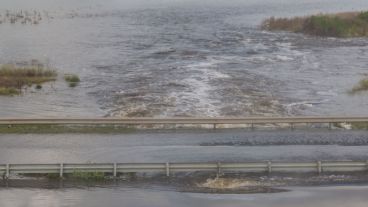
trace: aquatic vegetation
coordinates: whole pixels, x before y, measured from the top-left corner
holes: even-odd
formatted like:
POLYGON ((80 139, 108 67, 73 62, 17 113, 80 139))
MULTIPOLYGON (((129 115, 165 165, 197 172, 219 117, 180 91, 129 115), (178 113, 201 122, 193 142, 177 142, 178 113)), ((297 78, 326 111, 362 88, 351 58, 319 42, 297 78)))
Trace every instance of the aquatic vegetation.
POLYGON ((5 13, 0 13, 0 24, 7 23, 14 24, 18 23, 25 24, 31 24, 36 25, 40 23, 43 19, 44 18, 50 18, 47 12, 42 12, 34 10, 32 11, 23 10, 15 11, 6 10, 5 13))
POLYGON ((0 66, 0 88, 1 90, 0 95, 11 95, 20 94, 26 86, 31 86, 34 84, 40 85, 43 83, 56 80, 57 72, 39 63, 34 61, 33 64, 28 65, 24 66, 20 66, 13 64, 4 65, 0 66))
POLYGON ((80 78, 76 75, 72 74, 68 74, 64 76, 64 79, 67 83, 68 81, 69 87, 76 87, 79 82, 80 82, 80 78))
POLYGON ((285 18, 278 18, 272 17, 267 19, 262 22, 261 28, 267 30, 273 31, 278 30, 300 33, 318 36, 331 37, 368 37, 368 11, 366 12, 354 12, 331 14, 322 14, 303 17, 285 18))
POLYGON ((351 89, 350 93, 354 94, 358 92, 364 91, 368 91, 368 78, 367 78, 360 80, 358 84, 351 89))

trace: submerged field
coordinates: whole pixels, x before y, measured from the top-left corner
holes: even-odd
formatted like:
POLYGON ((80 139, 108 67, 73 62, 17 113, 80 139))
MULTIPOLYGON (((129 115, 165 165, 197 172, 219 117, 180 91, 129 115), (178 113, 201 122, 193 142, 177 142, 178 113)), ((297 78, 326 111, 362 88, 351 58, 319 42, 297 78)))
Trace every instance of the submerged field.
POLYGON ((277 30, 281 30, 312 35, 328 37, 368 37, 368 11, 364 12, 353 12, 330 14, 321 14, 309 16, 302 17, 286 18, 276 18, 272 17, 264 20, 261 27, 264 29, 272 31, 277 30))

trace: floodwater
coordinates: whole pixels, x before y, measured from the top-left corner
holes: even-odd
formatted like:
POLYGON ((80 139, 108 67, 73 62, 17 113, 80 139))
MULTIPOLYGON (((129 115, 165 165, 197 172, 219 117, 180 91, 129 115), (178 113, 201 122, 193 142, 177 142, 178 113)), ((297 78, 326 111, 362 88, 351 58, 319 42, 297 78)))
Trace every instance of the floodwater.
POLYGON ((263 207, 267 206, 278 207, 314 207, 318 206, 331 207, 365 207, 368 201, 368 187, 362 186, 337 186, 333 187, 307 187, 289 188, 293 191, 274 194, 223 195, 207 194, 181 193, 170 191, 161 191, 153 189, 120 188, 112 189, 97 188, 81 189, 19 189, 15 188, 3 189, 0 188, 0 206, 5 207, 85 207, 99 207, 103 206, 114 207, 127 207, 131 206, 142 207, 169 207, 173 206, 180 207, 192 206, 215 207, 221 207, 225 206, 234 207, 263 207))
MULTIPOLYGON (((368 40, 363 38, 350 39, 320 38, 280 32, 268 32, 260 30, 258 26, 264 18, 271 16, 283 16, 306 15, 325 12, 368 10, 368 2, 364 0, 347 1, 343 0, 207 0, 203 1, 187 0, 21 0, 0 0, 0 64, 24 62, 36 59, 57 69, 60 75, 56 82, 45 84, 42 90, 29 89, 22 96, 0 97, 0 117, 39 117, 154 116, 158 117, 175 116, 234 116, 257 115, 357 115, 368 114, 368 96, 364 93, 352 96, 347 93, 367 72, 368 40), (37 24, 12 24, 2 21, 7 10, 13 12, 26 11, 40 13, 42 20, 37 24), (61 77, 67 73, 77 73, 82 80, 78 87, 70 89, 61 77)), ((366 132, 355 131, 309 132, 250 132, 221 130, 215 132, 157 132, 117 135, 0 135, 0 163, 111 162, 147 162, 224 161, 281 160, 299 160, 368 159, 368 138, 366 132)), ((121 187, 108 187, 47 189, 39 188, 0 188, 0 207, 123 206, 264 206, 287 207, 302 206, 365 207, 367 202, 367 186, 311 187, 288 188, 292 191, 274 194, 226 195, 176 192, 168 189, 134 188, 121 187)))
POLYGON ((22 62, 37 59, 57 69, 61 77, 54 83, 46 84, 42 90, 29 89, 24 95, 15 97, 0 97, 0 115, 9 117, 122 116, 229 116, 262 115, 359 115, 368 113, 368 97, 365 93, 352 96, 347 93, 367 72, 368 40, 363 38, 351 39, 320 38, 294 34, 262 31, 258 27, 262 20, 270 16, 285 16, 304 15, 327 12, 350 11, 368 9, 368 2, 364 0, 345 1, 341 0, 252 0, 248 1, 232 0, 227 1, 161 0, 156 1, 140 0, 81 0, 77 2, 72 0, 2 0, 0 4, 1 20, 8 9, 12 12, 24 11, 41 13, 42 20, 38 24, 0 23, 0 64, 22 62), (68 88, 61 76, 66 73, 76 73, 83 80, 77 88, 68 88))

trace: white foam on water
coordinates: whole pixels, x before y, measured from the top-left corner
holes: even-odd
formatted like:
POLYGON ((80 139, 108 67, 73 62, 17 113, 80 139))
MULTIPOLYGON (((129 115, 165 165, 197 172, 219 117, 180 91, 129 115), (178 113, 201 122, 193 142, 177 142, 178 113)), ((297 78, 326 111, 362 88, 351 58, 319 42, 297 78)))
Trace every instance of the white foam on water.
POLYGON ((211 85, 211 80, 231 78, 230 76, 224 73, 217 71, 216 68, 218 64, 224 62, 224 58, 211 57, 207 61, 203 62, 196 63, 190 64, 183 68, 187 70, 187 74, 193 74, 179 81, 181 84, 189 86, 189 89, 187 90, 177 92, 173 92, 169 94, 169 98, 172 98, 176 100, 176 105, 175 110, 184 110, 192 112, 197 115, 214 116, 219 116, 219 101, 214 99, 211 95, 211 91, 216 90, 215 86, 211 85))
POLYGON ((286 110, 288 114, 293 114, 293 111, 298 108, 306 107, 310 108, 315 106, 316 105, 322 104, 329 101, 329 100, 326 99, 324 100, 316 102, 318 101, 306 101, 296 102, 288 104, 285 105, 286 110))
POLYGON ((276 59, 278 60, 285 61, 290 61, 295 59, 293 58, 288 56, 280 55, 276 55, 276 59))

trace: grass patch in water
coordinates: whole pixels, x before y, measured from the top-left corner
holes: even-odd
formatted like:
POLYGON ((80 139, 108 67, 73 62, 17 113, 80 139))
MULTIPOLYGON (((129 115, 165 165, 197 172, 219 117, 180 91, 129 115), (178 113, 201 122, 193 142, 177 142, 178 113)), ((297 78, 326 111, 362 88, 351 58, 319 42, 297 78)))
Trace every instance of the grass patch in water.
POLYGON ((361 80, 360 80, 358 84, 351 89, 350 93, 353 94, 357 93, 358 92, 364 91, 368 91, 368 78, 366 78, 361 80))
POLYGON ((364 12, 351 12, 332 14, 322 14, 303 17, 285 18, 278 18, 272 17, 267 19, 262 22, 261 28, 267 30, 271 31, 275 31, 279 30, 306 34, 318 36, 329 37, 368 37, 368 11, 364 12))
POLYGON ((73 74, 67 74, 64 76, 64 80, 69 84, 69 87, 76 87, 80 81, 80 79, 77 75, 73 74))
POLYGON ((21 94, 23 88, 27 86, 31 86, 35 84, 40 85, 43 83, 56 80, 57 72, 41 64, 38 63, 33 65, 27 66, 19 66, 11 64, 5 65, 0 66, 0 95, 5 95, 9 96, 21 94))
POLYGON ((78 133, 95 133, 99 134, 128 133, 136 131, 134 128, 122 125, 57 125, 49 124, 45 125, 41 124, 30 124, 26 125, 0 125, 0 134, 47 134, 78 133))

